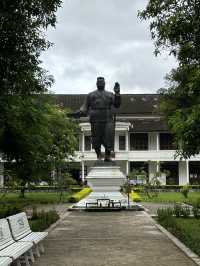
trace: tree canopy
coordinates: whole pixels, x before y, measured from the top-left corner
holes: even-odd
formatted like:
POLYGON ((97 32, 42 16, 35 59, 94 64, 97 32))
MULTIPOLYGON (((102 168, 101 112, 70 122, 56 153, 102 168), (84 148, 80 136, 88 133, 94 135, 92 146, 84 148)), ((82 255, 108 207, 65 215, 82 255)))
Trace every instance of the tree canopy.
POLYGON ((74 153, 77 142, 76 135, 77 131, 77 127, 75 123, 67 117, 67 111, 61 109, 52 103, 47 101, 45 97, 30 97, 28 96, 21 100, 21 96, 12 96, 12 103, 10 107, 13 111, 7 113, 5 130, 3 132, 0 143, 0 148, 6 161, 10 163, 10 170, 22 186, 26 186, 27 182, 40 181, 41 173, 45 169, 49 171, 53 170, 65 162, 74 153))
POLYGON ((3 155, 4 159, 10 164, 11 171, 21 183, 24 187, 27 182, 39 180, 42 169, 46 168, 51 170, 72 155, 76 146, 76 124, 71 120, 67 118, 67 111, 60 108, 53 103, 46 94, 53 81, 53 77, 45 70, 41 66, 40 54, 52 45, 45 37, 45 30, 50 26, 55 28, 56 22, 56 11, 61 6, 62 0, 1 0, 0 3, 0 108, 0 151, 3 155))
POLYGON ((165 77, 168 82, 168 87, 160 89, 159 92, 161 96, 160 101, 160 109, 170 128, 175 137, 175 140, 179 148, 178 154, 185 158, 187 158, 200 152, 200 0, 149 0, 146 9, 138 13, 141 19, 150 20, 150 31, 155 44, 155 54, 158 55, 164 49, 177 58, 178 63, 178 67, 174 69, 165 77))
POLYGON ((15 94, 25 94, 45 92, 52 82, 52 76, 48 75, 46 71, 40 67, 41 62, 39 57, 42 51, 48 49, 51 43, 44 38, 44 30, 49 26, 55 26, 56 20, 56 10, 61 4, 61 0, 0 0, 0 10, 1 14, 0 19, 0 30, 1 34, 0 43, 0 95, 15 94))

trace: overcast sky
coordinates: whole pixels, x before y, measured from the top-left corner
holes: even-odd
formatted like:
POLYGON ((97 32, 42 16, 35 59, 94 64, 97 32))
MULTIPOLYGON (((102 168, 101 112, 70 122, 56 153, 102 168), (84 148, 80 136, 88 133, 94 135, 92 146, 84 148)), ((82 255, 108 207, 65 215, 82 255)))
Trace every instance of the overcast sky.
POLYGON ((57 15, 58 22, 55 29, 49 29, 47 33, 47 39, 53 42, 55 45, 42 55, 43 66, 55 77, 55 83, 51 90, 56 93, 68 94, 81 93, 87 93, 95 89, 96 76, 104 76, 106 80, 106 87, 109 91, 113 89, 114 82, 119 81, 122 93, 155 93, 160 87, 164 86, 164 76, 176 63, 173 57, 169 57, 164 52, 162 56, 155 57, 153 53, 154 47, 150 35, 148 22, 141 22, 137 16, 137 12, 146 6, 147 0, 63 0, 62 8, 59 9, 57 15))

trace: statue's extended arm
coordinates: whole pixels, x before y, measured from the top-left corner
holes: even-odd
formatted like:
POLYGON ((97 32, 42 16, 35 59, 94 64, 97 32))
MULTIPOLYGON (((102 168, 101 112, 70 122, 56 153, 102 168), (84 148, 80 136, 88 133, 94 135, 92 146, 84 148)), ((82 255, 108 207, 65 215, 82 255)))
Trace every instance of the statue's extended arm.
POLYGON ((120 84, 117 82, 116 81, 114 88, 114 93, 115 91, 113 102, 114 107, 119 108, 121 104, 121 100, 120 89, 120 84))
POLYGON ((73 113, 68 114, 68 116, 75 118, 79 118, 82 117, 87 116, 88 111, 89 107, 89 97, 88 95, 85 101, 82 106, 81 106, 79 110, 78 110, 73 113))

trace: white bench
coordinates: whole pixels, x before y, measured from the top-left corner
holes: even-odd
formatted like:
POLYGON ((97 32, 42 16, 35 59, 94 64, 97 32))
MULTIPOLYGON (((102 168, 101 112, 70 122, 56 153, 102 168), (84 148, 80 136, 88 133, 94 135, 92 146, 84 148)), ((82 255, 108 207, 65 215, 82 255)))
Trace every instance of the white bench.
MULTIPOLYGON (((16 261, 18 266, 22 265, 21 264, 20 261, 20 257, 24 258, 26 265, 27 266, 31 265, 29 264, 28 255, 30 254, 33 244, 30 242, 15 242, 13 238, 12 237, 8 222, 6 219, 0 219, 0 257, 8 257, 13 260, 11 261, 16 261)), ((8 264, 1 264, 4 265, 10 265, 8 264)))
POLYGON ((8 266, 12 263, 12 259, 8 257, 0 257, 0 266, 8 266))
MULTIPOLYGON (((49 232, 32 232, 30 228, 28 220, 25 212, 24 212, 11 216, 7 217, 10 227, 12 235, 15 241, 24 242, 29 242, 33 244, 34 246, 34 250, 35 252, 37 257, 40 257, 40 250, 43 254, 44 250, 44 248, 42 244, 42 240, 47 237, 48 233, 49 232)), ((33 256, 31 259, 34 260, 33 256)))

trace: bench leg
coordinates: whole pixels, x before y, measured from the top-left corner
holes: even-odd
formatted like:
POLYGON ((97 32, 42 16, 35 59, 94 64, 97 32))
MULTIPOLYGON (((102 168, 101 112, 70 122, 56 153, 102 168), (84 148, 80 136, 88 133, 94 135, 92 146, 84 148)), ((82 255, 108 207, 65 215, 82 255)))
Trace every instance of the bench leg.
POLYGON ((22 266, 21 265, 20 259, 17 259, 16 261, 16 265, 18 266, 22 266))
POLYGON ((40 250, 43 254, 45 252, 43 243, 41 243, 39 244, 40 250))
POLYGON ((30 266, 29 259, 28 258, 28 254, 26 253, 25 252, 24 257, 26 266, 30 266))
POLYGON ((35 245, 35 253, 37 257, 40 257, 40 253, 38 245, 35 245))
POLYGON ((29 252, 31 262, 34 263, 35 261, 34 254, 33 256, 33 251, 34 250, 30 249, 29 252))

